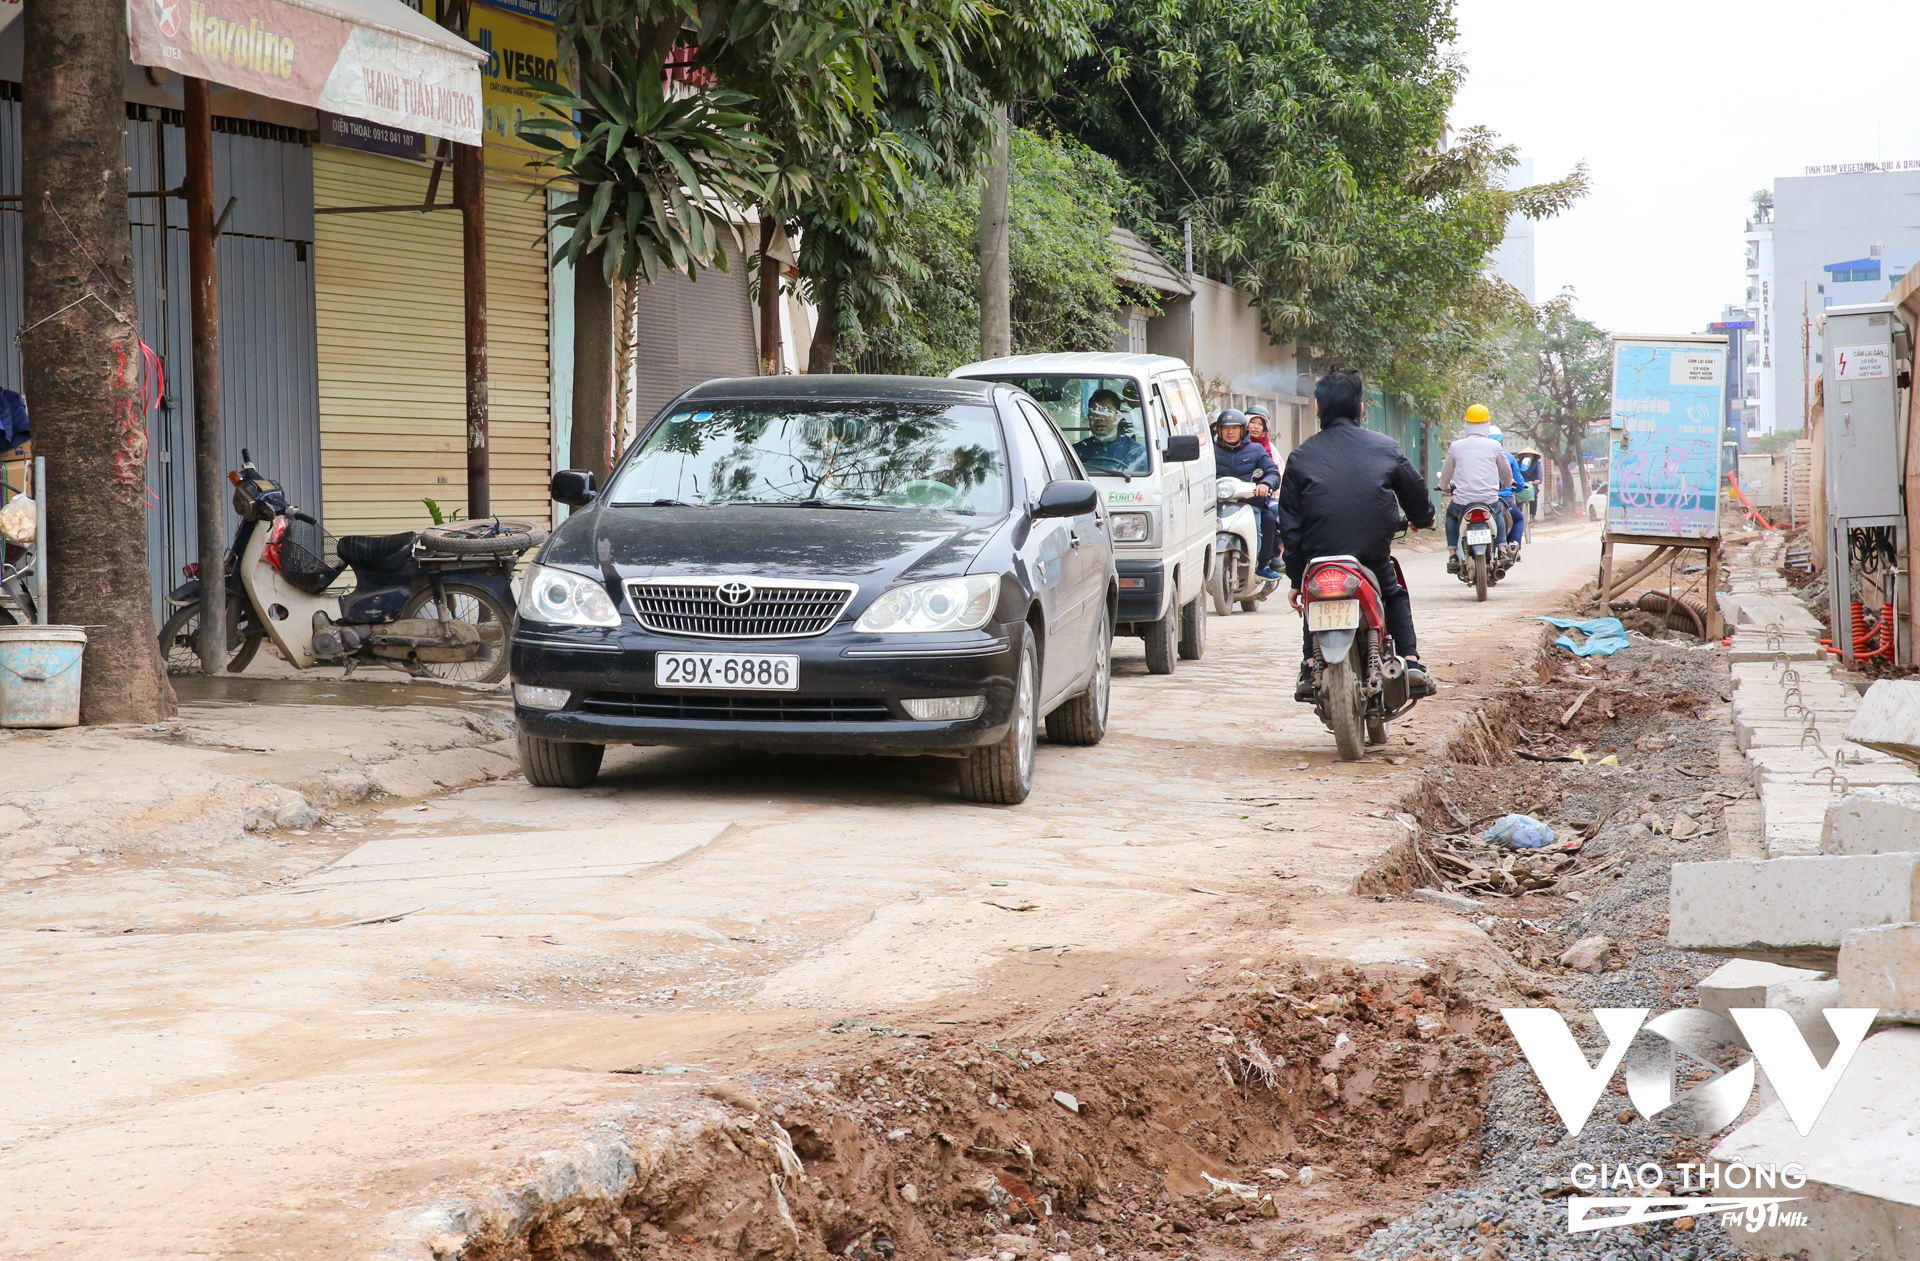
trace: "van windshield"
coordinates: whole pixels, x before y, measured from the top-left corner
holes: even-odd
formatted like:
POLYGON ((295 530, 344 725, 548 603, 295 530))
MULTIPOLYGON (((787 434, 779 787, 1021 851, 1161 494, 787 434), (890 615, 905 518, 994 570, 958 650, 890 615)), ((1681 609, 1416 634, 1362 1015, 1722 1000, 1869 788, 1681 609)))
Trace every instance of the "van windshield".
POLYGON ((990 378, 1024 389, 1046 410, 1073 447, 1089 476, 1131 476, 1150 473, 1149 449, 1159 425, 1152 423, 1145 413, 1138 382, 1130 377, 1112 378, 1059 375, 1009 375, 990 378))

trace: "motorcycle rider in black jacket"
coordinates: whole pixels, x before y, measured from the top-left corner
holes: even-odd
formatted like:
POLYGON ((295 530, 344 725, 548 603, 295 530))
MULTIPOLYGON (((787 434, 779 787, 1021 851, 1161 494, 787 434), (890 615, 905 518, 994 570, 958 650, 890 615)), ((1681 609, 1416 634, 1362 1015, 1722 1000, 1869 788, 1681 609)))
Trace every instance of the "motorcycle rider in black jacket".
MULTIPOLYGON (((1409 593, 1399 581, 1389 551, 1402 517, 1415 529, 1431 529, 1437 516, 1424 480, 1392 437, 1360 427, 1364 386, 1359 374, 1335 367, 1319 380, 1314 391, 1321 431, 1306 440, 1289 456, 1278 499, 1279 529, 1284 565, 1297 602, 1306 566, 1313 558, 1343 554, 1355 556, 1372 571, 1383 599, 1385 625, 1397 652, 1406 658, 1413 695, 1432 695, 1433 682, 1419 661, 1409 593)), ((1297 700, 1312 701, 1311 659, 1315 645, 1302 620, 1306 653, 1295 695, 1297 700)))

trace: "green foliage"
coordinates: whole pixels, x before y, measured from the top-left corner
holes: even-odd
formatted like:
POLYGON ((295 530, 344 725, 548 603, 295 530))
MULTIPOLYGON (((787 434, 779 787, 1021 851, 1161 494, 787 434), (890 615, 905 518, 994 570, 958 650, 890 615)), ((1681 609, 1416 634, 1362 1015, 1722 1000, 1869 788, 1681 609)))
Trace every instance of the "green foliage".
POLYGON ((1587 190, 1584 167, 1559 181, 1511 190, 1504 187, 1506 173, 1517 164, 1517 151, 1483 128, 1470 128, 1440 153, 1411 155, 1399 177, 1366 187, 1356 205, 1356 234, 1364 243, 1352 268, 1314 296, 1311 338, 1316 358, 1357 368, 1376 386, 1406 399, 1427 415, 1456 415, 1470 402, 1463 391, 1494 371, 1502 324, 1530 324, 1535 318, 1520 293, 1483 271, 1488 254, 1500 243, 1510 217, 1545 218, 1559 212, 1587 190))
POLYGON ((428 497, 421 500, 426 509, 433 525, 444 525, 463 519, 463 515, 458 509, 450 510, 444 509, 435 499, 428 497))
POLYGON ((1079 139, 1114 157, 1129 179, 1143 187, 1164 223, 1195 222, 1196 253, 1211 275, 1232 274, 1235 284, 1254 297, 1272 334, 1290 336, 1309 324, 1313 293, 1343 275, 1360 254, 1354 229, 1365 189, 1404 170, 1409 155, 1438 138, 1456 74, 1439 50, 1453 33, 1449 0, 1118 0, 1093 30, 1098 52, 1069 66, 1048 111, 1079 139))
POLYGON ((1760 436, 1749 443, 1749 453, 1762 454, 1770 454, 1787 449, 1805 436, 1801 429, 1792 430, 1776 430, 1760 436))
MULTIPOLYGON (((1130 193, 1114 162, 1071 140, 1015 128, 1009 135, 1011 247, 1012 339, 1014 353, 1110 349, 1116 336, 1115 311, 1124 299, 1114 277, 1119 255, 1109 238, 1118 207, 1130 193)), ((917 263, 903 281, 901 297, 911 312, 865 329, 862 340, 882 371, 937 376, 979 357, 978 258, 979 186, 929 190, 915 201, 898 228, 899 252, 917 263)))
POLYGON ((1610 416, 1612 376, 1611 342, 1608 333, 1577 315, 1571 289, 1563 292, 1500 329, 1489 357, 1493 370, 1486 381, 1486 403, 1505 430, 1521 435, 1570 476, 1594 425, 1610 416))

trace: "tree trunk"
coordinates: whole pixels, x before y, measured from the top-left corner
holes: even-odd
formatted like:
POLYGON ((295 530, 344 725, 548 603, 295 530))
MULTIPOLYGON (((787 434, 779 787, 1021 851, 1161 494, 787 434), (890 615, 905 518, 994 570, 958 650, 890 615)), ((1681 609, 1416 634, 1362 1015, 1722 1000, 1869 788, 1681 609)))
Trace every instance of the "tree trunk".
POLYGON ((830 285, 821 288, 817 293, 817 321, 810 345, 807 370, 809 374, 834 373, 839 333, 838 312, 838 291, 830 285))
MULTIPOLYGON (((613 288, 603 273, 604 256, 598 251, 583 256, 574 270, 574 379, 570 463, 573 468, 590 471, 604 488, 609 471, 615 400, 615 324, 613 288)), ((591 194, 583 185, 582 197, 591 194)))
POLYGON ((1004 106, 996 110, 996 124, 978 220, 980 273, 979 288, 982 358, 989 359, 1011 355, 1010 300, 1009 171, 1007 112, 1004 106))
POLYGON ((81 718, 87 724, 151 722, 175 713, 175 699, 158 650, 148 565, 145 499, 147 432, 139 394, 140 355, 127 214, 123 85, 127 48, 125 4, 118 0, 35 0, 24 16, 22 106, 24 306, 21 334, 24 391, 33 413, 36 453, 47 460, 48 532, 44 551, 53 622, 86 626, 89 638, 82 669, 81 718))
POLYGON ((770 253, 776 234, 777 222, 764 210, 761 215, 760 231, 758 304, 759 308, 760 375, 778 375, 781 370, 781 345, 779 312, 780 290, 780 264, 770 253))

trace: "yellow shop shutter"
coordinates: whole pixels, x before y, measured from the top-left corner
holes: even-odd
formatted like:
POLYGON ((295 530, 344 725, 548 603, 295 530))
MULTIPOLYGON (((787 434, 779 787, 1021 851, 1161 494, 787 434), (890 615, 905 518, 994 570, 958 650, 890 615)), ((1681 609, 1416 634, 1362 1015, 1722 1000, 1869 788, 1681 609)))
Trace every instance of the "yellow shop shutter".
MULTIPOLYGON (((337 535, 419 529, 430 520, 422 499, 433 498, 447 511, 466 512, 464 314, 459 216, 446 211, 316 215, 315 273, 318 334, 322 492, 328 530, 337 535)), ((548 289, 538 192, 514 181, 487 180, 489 395, 493 511, 502 516, 548 523, 548 289)), ((338 148, 319 147, 314 158, 316 207, 409 204, 423 201, 429 172, 421 165, 338 148)), ((451 195, 451 172, 443 172, 440 199, 451 195)))

